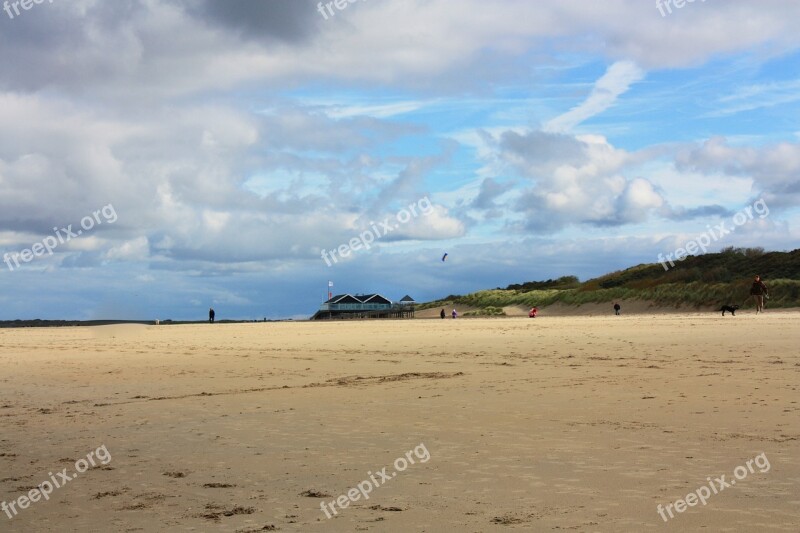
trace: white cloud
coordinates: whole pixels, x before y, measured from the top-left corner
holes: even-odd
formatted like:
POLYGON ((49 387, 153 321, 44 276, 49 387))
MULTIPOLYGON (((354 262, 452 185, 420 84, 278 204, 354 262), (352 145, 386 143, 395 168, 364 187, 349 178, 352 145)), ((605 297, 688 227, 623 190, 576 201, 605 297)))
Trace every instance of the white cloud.
POLYGON ((149 242, 147 237, 142 236, 119 244, 114 246, 105 253, 105 259, 109 260, 124 261, 146 261, 149 257, 149 242))
POLYGON ((349 118, 360 116, 370 116, 376 118, 389 118, 409 113, 420 109, 424 107, 426 103, 419 101, 401 101, 381 104, 363 105, 334 105, 329 109, 325 110, 326 114, 334 119, 349 118))
POLYGON ((631 85, 644 78, 645 72, 632 62, 626 61, 620 61, 610 66, 606 72, 596 83, 591 93, 586 100, 566 113, 551 120, 544 125, 543 130, 553 132, 567 132, 586 120, 603 112, 613 105, 620 96, 629 90, 631 85))
POLYGON ((392 234, 394 237, 401 236, 408 239, 423 240, 442 240, 460 237, 464 235, 465 231, 465 226, 462 221, 449 215, 448 209, 440 205, 433 205, 429 213, 413 218, 407 223, 400 226, 397 232, 392 234))
MULTIPOLYGON (((699 66, 713 60, 729 69, 749 69, 800 47, 800 3, 740 0, 689 5, 666 20, 651 3, 634 0, 496 0, 422 0, 365 2, 324 24, 315 10, 316 2, 219 2, 211 0, 56 1, 19 21, 0 20, 0 46, 8 59, 0 69, 0 242, 9 250, 19 249, 111 202, 120 219, 59 250, 46 264, 64 275, 77 265, 103 274, 102 260, 113 260, 147 283, 150 269, 174 272, 163 292, 180 291, 201 302, 210 294, 230 294, 229 302, 250 305, 250 285, 237 276, 274 274, 270 287, 284 289, 295 278, 294 292, 317 275, 318 251, 348 241, 374 215, 391 212, 426 193, 443 205, 398 230, 387 250, 414 249, 423 239, 485 244, 482 237, 524 219, 527 231, 638 231, 658 216, 693 216, 716 203, 727 206, 743 195, 767 191, 778 205, 797 206, 798 142, 757 147, 758 139, 713 138, 704 144, 631 148, 651 141, 644 135, 628 142, 618 132, 637 136, 636 124, 618 116, 619 129, 574 136, 571 130, 614 107, 647 72, 650 84, 664 83, 668 69, 699 66), (611 65, 589 90, 579 77, 600 65, 611 65), (552 116, 547 133, 535 125, 552 116)), ((794 98, 792 82, 760 83, 756 79, 739 90, 722 91, 721 108, 730 111, 785 105, 794 98)), ((669 101, 679 103, 693 99, 689 82, 669 101)), ((473 267, 494 274, 491 253, 473 267)), ((708 129, 692 134, 705 139, 719 124, 709 120, 708 129)), ((101 287, 123 287, 108 276, 101 287)), ((36 281, 5 286, 43 287, 36 281)), ((650 111, 645 100, 639 117, 650 111)))

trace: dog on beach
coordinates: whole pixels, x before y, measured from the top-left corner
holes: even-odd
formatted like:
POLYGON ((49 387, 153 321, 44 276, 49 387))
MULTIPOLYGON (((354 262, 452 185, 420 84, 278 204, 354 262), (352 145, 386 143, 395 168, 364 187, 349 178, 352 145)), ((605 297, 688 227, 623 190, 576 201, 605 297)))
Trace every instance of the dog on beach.
POLYGON ((725 311, 730 312, 734 317, 735 315, 735 311, 741 306, 737 305, 723 305, 720 310, 722 311, 722 316, 725 316, 725 311))

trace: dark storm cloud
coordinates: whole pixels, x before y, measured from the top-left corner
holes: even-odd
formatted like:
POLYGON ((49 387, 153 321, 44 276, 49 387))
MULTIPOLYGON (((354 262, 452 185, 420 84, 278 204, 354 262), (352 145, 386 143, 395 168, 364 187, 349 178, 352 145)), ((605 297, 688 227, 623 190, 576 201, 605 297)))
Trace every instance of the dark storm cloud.
POLYGON ((93 43, 88 28, 97 28, 112 33, 118 31, 145 10, 138 0, 116 0, 112 3, 99 3, 81 12, 68 2, 35 4, 34 9, 23 11, 12 19, 4 12, 0 12, 0 46, 4 59, 0 68, 0 89, 31 91, 66 81, 91 78, 92 71, 99 75, 118 69, 119 58, 97 47, 97 42, 93 43))
POLYGON ((244 38, 260 40, 277 40, 293 43, 305 41, 313 34, 321 18, 316 11, 317 1, 311 0, 177 0, 186 8, 187 12, 211 25, 218 25, 237 32, 244 38))
POLYGON ((77 94, 92 92, 108 97, 119 93, 130 97, 130 87, 137 87, 136 98, 174 89, 186 88, 187 80, 199 78, 202 86, 204 66, 219 55, 236 49, 242 39, 273 43, 295 44, 311 39, 322 19, 316 12, 316 3, 310 0, 165 0, 151 4, 142 0, 116 0, 87 4, 75 2, 45 2, 12 18, 0 10, 0 48, 4 58, 0 68, 0 90, 31 92, 52 88, 77 94))

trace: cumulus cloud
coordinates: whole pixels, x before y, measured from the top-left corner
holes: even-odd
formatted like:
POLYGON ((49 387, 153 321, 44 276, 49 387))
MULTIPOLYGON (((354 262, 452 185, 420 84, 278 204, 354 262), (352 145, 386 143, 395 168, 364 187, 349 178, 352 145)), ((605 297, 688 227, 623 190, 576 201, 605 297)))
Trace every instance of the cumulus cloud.
POLYGON ((0 73, 0 88, 34 91, 53 87, 79 97, 89 93, 96 98, 145 102, 157 98, 225 89, 249 82, 295 83, 315 79, 375 82, 442 90, 460 86, 480 87, 481 74, 518 80, 521 72, 516 69, 499 70, 493 58, 504 56, 521 57, 533 51, 544 59, 558 55, 557 41, 570 38, 574 50, 588 55, 598 52, 617 65, 609 74, 607 93, 599 92, 581 112, 589 112, 627 81, 639 77, 635 64, 647 69, 694 66, 721 55, 757 48, 765 55, 780 55, 800 43, 792 21, 800 17, 800 5, 774 0, 754 4, 748 0, 731 0, 721 3, 689 6, 669 19, 662 18, 653 4, 634 0, 533 2, 514 0, 490 3, 479 0, 462 0, 455 9, 449 0, 410 0, 406 2, 361 2, 327 22, 318 15, 314 1, 120 0, 112 3, 93 0, 75 0, 45 5, 14 20, 3 20, 0 45, 8 59, 0 73))
POLYGON ((411 219, 408 223, 400 225, 396 234, 391 234, 391 240, 406 239, 423 240, 441 240, 462 237, 465 233, 465 224, 460 220, 450 215, 449 210, 441 205, 432 205, 427 212, 411 219))
POLYGON ((626 182, 624 191, 619 196, 617 200, 617 206, 618 220, 626 222, 640 222, 646 220, 649 213, 665 205, 665 200, 649 181, 643 178, 639 177, 626 182))
POLYGON ((495 179, 491 178, 486 178, 481 183, 478 195, 471 202, 470 207, 474 209, 484 210, 486 217, 493 218, 501 217, 504 213, 497 200, 506 193, 512 190, 515 184, 511 182, 502 183, 495 179))
MULTIPOLYGON (((75 281, 85 268, 115 290, 127 290, 100 267, 106 263, 167 293, 177 286, 186 302, 201 302, 204 294, 254 310, 249 286, 263 279, 284 291, 286 274, 320 277, 318 251, 346 241, 373 219, 427 195, 441 200, 430 215, 412 220, 386 242, 451 241, 505 222, 527 233, 573 227, 614 228, 645 223, 656 215, 681 220, 723 212, 727 202, 671 203, 662 178, 655 178, 646 164, 678 154, 673 171, 693 176, 735 176, 738 190, 752 178, 754 195, 764 192, 775 207, 797 204, 800 151, 796 142, 740 146, 725 138, 635 151, 610 135, 572 133, 591 118, 610 112, 647 73, 699 65, 745 51, 760 59, 778 57, 800 46, 794 22, 800 17, 800 5, 774 0, 694 3, 664 20, 653 5, 634 0, 482 1, 421 0, 360 2, 325 22, 311 0, 262 1, 252 0, 75 0, 42 4, 12 20, 0 15, 0 188, 0 243, 15 251, 111 202, 120 218, 39 263, 75 281), (504 100, 509 93, 538 91, 550 82, 559 86, 556 98, 529 98, 532 115, 462 106, 462 101, 504 100), (595 84, 562 86, 556 73, 604 68, 595 84), (466 155, 475 145, 482 168, 475 170, 466 155), (205 277, 208 289, 182 279, 187 276, 205 277), (158 269, 170 283, 154 280, 149 270, 158 269), (474 145, 451 133, 468 130, 474 145), (211 287, 211 275, 228 284, 211 287), (449 104, 450 115, 433 115, 449 104)), ((762 86, 751 84, 721 101, 731 109, 751 109, 759 98, 784 103, 795 86, 788 82, 762 86)), ((80 303, 104 296, 88 290, 80 303)), ((47 285, 25 278, 31 288, 47 285)))
POLYGON ((625 176, 628 165, 636 159, 625 151, 616 148, 603 137, 594 135, 568 136, 564 134, 539 131, 531 131, 523 135, 516 132, 506 132, 500 135, 496 145, 500 157, 508 161, 522 175, 533 181, 534 185, 524 190, 512 207, 525 217, 524 228, 536 231, 550 231, 574 224, 589 224, 599 226, 610 226, 644 221, 649 214, 659 212, 667 203, 659 190, 643 176, 625 176))
POLYGON ((554 172, 566 162, 573 166, 580 166, 586 164, 589 160, 589 146, 587 142, 570 135, 536 130, 521 133, 514 131, 506 131, 500 134, 500 146, 504 159, 524 169, 528 175, 535 176, 554 172))
POLYGON ((800 201, 800 143, 783 142, 759 147, 733 146, 723 137, 718 136, 707 140, 700 145, 682 150, 676 157, 676 166, 680 169, 701 171, 708 173, 722 173, 726 175, 739 177, 745 176, 753 179, 753 195, 765 195, 771 205, 788 207, 798 205, 800 201))
MULTIPOLYGON (((713 138, 698 146, 683 145, 675 154, 668 180, 692 187, 693 191, 680 190, 673 200, 659 182, 665 181, 662 176, 648 176, 653 164, 666 153, 663 148, 649 147, 639 152, 631 152, 615 147, 605 137, 594 135, 577 135, 531 130, 525 133, 507 131, 488 136, 491 150, 482 152, 483 158, 504 160, 511 168, 499 171, 527 178, 530 185, 502 185, 493 178, 486 178, 470 205, 472 209, 482 210, 492 217, 505 212, 510 225, 524 231, 549 232, 583 224, 599 227, 608 227, 639 224, 651 220, 688 221, 699 218, 715 218, 733 213, 730 207, 704 201, 709 192, 714 195, 718 186, 725 187, 727 181, 716 179, 721 172, 740 179, 746 177, 754 179, 749 196, 764 196, 777 207, 797 205, 791 195, 797 186, 798 147, 784 144, 760 149, 743 149, 727 145, 723 139, 713 138), (510 191, 516 191, 501 203, 495 199, 510 191), (522 223, 518 223, 512 214, 521 215, 522 223)), ((734 195, 740 204, 748 201, 747 189, 740 187, 740 194, 734 195)), ((730 178, 726 178, 730 189, 730 178)))
POLYGON ((149 257, 149 243, 147 237, 142 236, 119 244, 109 249, 105 254, 105 259, 110 260, 146 261, 149 257))

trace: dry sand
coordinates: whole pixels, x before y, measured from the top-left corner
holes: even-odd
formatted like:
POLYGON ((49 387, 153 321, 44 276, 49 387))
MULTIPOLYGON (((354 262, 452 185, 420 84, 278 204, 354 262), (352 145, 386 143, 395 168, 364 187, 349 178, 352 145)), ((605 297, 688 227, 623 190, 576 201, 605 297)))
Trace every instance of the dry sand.
POLYGON ((0 531, 270 531, 450 531, 800 531, 800 343, 799 312, 775 312, 757 317, 748 312, 734 318, 707 314, 346 322, 0 330, 0 501, 12 501, 63 468, 74 471, 74 462, 104 444, 113 458, 107 466, 85 472, 11 519, 0 513, 0 531), (724 474, 730 481, 735 468, 763 452, 770 462, 769 472, 756 472, 664 524, 656 510, 724 474), (320 509, 320 501, 331 501, 385 466, 392 473, 394 461, 423 442, 431 459, 413 465, 329 520, 320 509))

